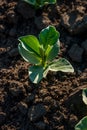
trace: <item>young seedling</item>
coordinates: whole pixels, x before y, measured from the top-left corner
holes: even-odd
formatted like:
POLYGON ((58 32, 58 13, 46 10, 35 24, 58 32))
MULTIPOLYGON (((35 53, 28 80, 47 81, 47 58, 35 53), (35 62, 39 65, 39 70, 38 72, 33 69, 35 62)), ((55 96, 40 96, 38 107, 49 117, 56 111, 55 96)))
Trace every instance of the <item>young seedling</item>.
POLYGON ((32 65, 28 70, 30 79, 32 82, 37 84, 43 77, 45 78, 49 70, 51 71, 55 71, 56 73, 56 71, 69 72, 74 72, 74 70, 71 64, 67 60, 63 58, 55 59, 55 58, 58 54, 60 50, 60 45, 59 38, 60 34, 59 33, 55 28, 54 26, 48 26, 48 27, 42 30, 39 35, 38 40, 35 36, 31 35, 23 36, 18 39, 20 42, 18 46, 19 52, 24 59, 26 61, 31 63, 32 65))
POLYGON ((42 7, 47 4, 55 4, 56 2, 56 0, 22 0, 34 6, 36 9, 42 7))
MULTIPOLYGON (((76 124, 75 129, 76 130, 87 130, 87 116, 84 117, 80 120, 78 124, 76 124)), ((82 97, 83 101, 87 106, 87 89, 85 88, 82 92, 82 97)))

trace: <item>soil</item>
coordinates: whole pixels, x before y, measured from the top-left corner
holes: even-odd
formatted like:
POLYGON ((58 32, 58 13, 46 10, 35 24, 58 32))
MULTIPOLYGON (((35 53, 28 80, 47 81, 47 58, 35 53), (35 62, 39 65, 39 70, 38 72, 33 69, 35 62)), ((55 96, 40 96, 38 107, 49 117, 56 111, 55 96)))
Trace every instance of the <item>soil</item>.
MULTIPOLYGON (((81 43, 87 39, 87 35, 85 32, 81 34, 77 35, 71 35, 67 29, 62 26, 61 21, 61 14, 68 11, 70 12, 72 9, 76 9, 77 5, 82 7, 86 5, 86 0, 58 0, 57 4, 44 6, 42 9, 36 10, 32 7, 28 5, 20 0, 0 0, 0 130, 74 130, 75 125, 83 116, 87 115, 87 108, 82 101, 82 96, 81 96, 83 88, 87 88, 87 54, 83 51, 81 59, 79 62, 74 60, 70 57, 68 53, 73 44, 78 44, 82 50, 81 43), (31 34, 37 36, 42 28, 46 27, 51 24, 55 26, 60 33, 61 50, 59 56, 63 57, 69 60, 75 69, 75 73, 65 73, 59 72, 55 73, 49 72, 46 79, 43 79, 40 83, 36 85, 32 83, 29 79, 28 72, 28 68, 30 64, 25 62, 20 55, 17 48, 18 44, 18 37, 24 35, 31 34)), ((79 54, 78 50, 77 51, 79 54)), ((74 51, 73 54, 74 56, 74 51)))

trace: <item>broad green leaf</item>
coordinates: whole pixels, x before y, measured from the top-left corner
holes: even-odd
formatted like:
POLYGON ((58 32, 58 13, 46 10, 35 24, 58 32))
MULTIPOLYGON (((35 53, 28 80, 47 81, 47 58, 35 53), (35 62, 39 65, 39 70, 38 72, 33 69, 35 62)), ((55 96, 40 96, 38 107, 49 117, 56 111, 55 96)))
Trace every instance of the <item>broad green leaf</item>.
POLYGON ((56 0, 22 0, 32 5, 40 7, 44 6, 46 4, 52 4, 56 3, 56 0))
POLYGON ((40 82, 40 81, 43 77, 43 67, 41 66, 31 66, 29 69, 29 77, 32 82, 36 84, 40 82))
POLYGON ((52 4, 56 3, 56 0, 42 0, 46 3, 52 4))
MULTIPOLYGON (((47 61, 51 61, 54 60, 54 59, 58 54, 60 50, 60 44, 59 39, 56 43, 56 44, 53 45, 55 46, 51 46, 49 52, 45 51, 47 52, 47 61)), ((49 46, 48 47, 49 49, 49 46)))
POLYGON ((32 5, 35 5, 36 4, 36 0, 22 0, 32 5))
POLYGON ((48 45, 50 45, 50 46, 55 44, 58 40, 60 35, 58 31, 56 31, 55 27, 52 26, 48 26, 48 27, 44 29, 40 32, 39 37, 40 44, 42 44, 45 50, 46 48, 47 50, 48 45))
POLYGON ((85 88, 84 90, 83 88, 82 95, 83 101, 87 106, 87 88, 85 88))
POLYGON ((18 40, 26 47, 24 48, 30 49, 34 52, 35 52, 39 55, 40 54, 39 49, 40 45, 38 40, 35 36, 31 35, 27 35, 27 36, 18 37, 20 38, 18 40))
POLYGON ((68 62, 65 58, 61 58, 57 60, 55 60, 55 61, 51 63, 49 67, 51 68, 48 68, 52 71, 56 71, 69 72, 74 72, 74 70, 72 66, 69 62, 69 60, 68 62))
POLYGON ((26 50, 24 49, 20 43, 18 46, 19 52, 25 61, 29 62, 33 64, 40 64, 40 59, 41 61, 40 56, 39 58, 37 54, 34 53, 36 52, 30 52, 32 51, 26 50))
POLYGON ((77 125, 75 126, 75 130, 87 130, 87 116, 85 116, 85 117, 81 119, 77 125))
POLYGON ((42 45, 39 49, 41 58, 43 58, 45 54, 45 51, 42 45))

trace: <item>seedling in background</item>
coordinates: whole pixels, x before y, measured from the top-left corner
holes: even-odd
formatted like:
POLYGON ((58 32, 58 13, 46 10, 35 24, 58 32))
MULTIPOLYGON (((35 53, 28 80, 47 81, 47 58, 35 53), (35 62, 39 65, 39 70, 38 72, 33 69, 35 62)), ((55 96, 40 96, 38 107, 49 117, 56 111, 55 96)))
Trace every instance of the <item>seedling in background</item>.
POLYGON ((43 77, 45 78, 49 70, 51 71, 55 71, 56 73, 56 71, 69 72, 74 72, 74 70, 71 64, 67 60, 63 58, 55 59, 55 58, 58 54, 60 50, 60 45, 59 38, 60 34, 59 33, 55 28, 54 26, 48 26, 48 27, 42 30, 39 35, 38 40, 35 36, 31 35, 23 36, 18 39, 20 42, 18 46, 19 52, 24 59, 26 61, 31 63, 32 65, 33 66, 29 67, 28 72, 29 70, 29 75, 30 79, 32 82, 37 84, 43 77))
POLYGON ((42 7, 47 4, 55 4, 56 2, 56 0, 22 0, 34 6, 36 9, 42 7))
MULTIPOLYGON (((75 129, 76 130, 87 130, 87 116, 84 117, 80 120, 78 124, 76 124, 75 129)), ((87 89, 85 88, 82 92, 82 97, 83 101, 87 106, 87 89)))

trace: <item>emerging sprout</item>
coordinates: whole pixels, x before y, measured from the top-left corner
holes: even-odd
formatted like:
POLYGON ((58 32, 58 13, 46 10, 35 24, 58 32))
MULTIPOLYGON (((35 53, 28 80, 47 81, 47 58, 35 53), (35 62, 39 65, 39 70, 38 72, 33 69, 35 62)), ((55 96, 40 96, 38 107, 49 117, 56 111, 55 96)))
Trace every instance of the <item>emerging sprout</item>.
POLYGON ((18 46, 19 52, 24 59, 26 61, 31 63, 33 65, 29 68, 28 72, 29 70, 29 74, 30 80, 34 83, 38 83, 44 76, 45 78, 49 70, 51 71, 55 71, 70 72, 74 72, 74 70, 71 64, 66 59, 62 58, 56 59, 55 61, 55 58, 58 54, 60 50, 60 45, 59 38, 60 34, 59 33, 55 28, 56 27, 50 26, 48 26, 48 27, 42 30, 39 35, 38 40, 35 36, 31 35, 23 36, 18 39, 20 42, 18 46))
POLYGON ((55 4, 56 2, 56 0, 22 0, 34 6, 36 7, 34 8, 38 8, 42 7, 47 4, 55 4))

